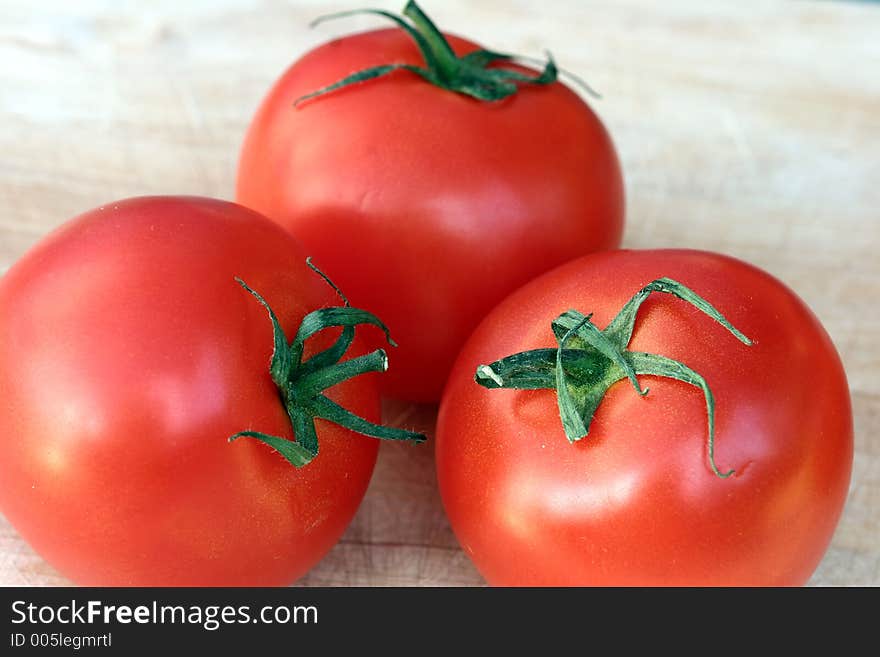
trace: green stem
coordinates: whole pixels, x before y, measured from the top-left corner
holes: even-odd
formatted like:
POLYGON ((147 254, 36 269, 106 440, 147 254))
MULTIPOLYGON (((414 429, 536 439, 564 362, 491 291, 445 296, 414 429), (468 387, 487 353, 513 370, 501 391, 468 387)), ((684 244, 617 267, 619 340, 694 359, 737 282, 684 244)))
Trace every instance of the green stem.
POLYGON ((588 436, 591 421, 602 399, 613 384, 627 378, 640 395, 647 395, 648 389, 642 390, 636 375, 651 375, 675 379, 699 388, 704 394, 708 419, 708 459, 711 470, 717 477, 726 478, 735 473, 732 469, 722 473, 715 462, 715 402, 711 390, 703 377, 683 363, 660 355, 629 351, 627 347, 631 339, 638 309, 653 291, 670 294, 687 302, 721 325, 746 346, 753 343, 707 301, 685 286, 669 278, 662 278, 651 282, 633 296, 603 331, 591 323, 591 315, 585 315, 575 310, 568 310, 553 321, 552 328, 558 343, 558 349, 539 349, 513 354, 488 365, 479 365, 475 375, 475 381, 486 388, 555 389, 563 430, 571 443, 588 436))
MULTIPOLYGON (((462 57, 457 56, 445 36, 414 1, 409 0, 400 16, 380 9, 360 9, 335 13, 319 17, 312 25, 335 19, 361 14, 376 15, 393 21, 415 42, 424 61, 424 67, 401 63, 389 63, 357 71, 331 84, 302 96, 295 101, 295 105, 349 86, 382 77, 399 70, 405 70, 440 88, 484 101, 497 101, 517 93, 518 84, 547 85, 557 81, 558 70, 549 52, 542 71, 530 75, 508 68, 493 66, 496 62, 531 61, 521 57, 485 50, 476 51, 462 57)), ((593 93, 589 86, 582 82, 588 93, 593 93)), ((570 76, 581 84, 580 78, 570 76)))
POLYGON ((386 327, 377 317, 366 311, 351 307, 347 299, 325 274, 316 268, 309 259, 306 263, 339 294, 345 305, 318 309, 306 315, 301 322, 293 340, 289 343, 276 315, 265 299, 242 280, 235 280, 267 310, 273 326, 273 352, 269 368, 271 377, 278 389, 281 400, 288 414, 296 441, 251 430, 238 432, 229 438, 230 442, 243 437, 255 439, 273 448, 295 467, 305 466, 318 455, 319 447, 315 418, 322 418, 361 434, 383 439, 422 442, 427 439, 423 434, 375 424, 348 411, 326 397, 324 393, 329 388, 367 372, 379 372, 387 370, 387 355, 381 349, 353 358, 341 360, 353 341, 355 326, 370 324, 382 329, 389 343, 395 347, 386 327), (331 327, 342 327, 342 333, 330 347, 303 361, 304 345, 309 338, 331 327))
POLYGON ((431 20, 414 1, 410 0, 404 8, 403 14, 412 21, 416 31, 423 35, 434 57, 438 72, 445 81, 453 80, 459 69, 459 61, 453 50, 444 36, 431 20))

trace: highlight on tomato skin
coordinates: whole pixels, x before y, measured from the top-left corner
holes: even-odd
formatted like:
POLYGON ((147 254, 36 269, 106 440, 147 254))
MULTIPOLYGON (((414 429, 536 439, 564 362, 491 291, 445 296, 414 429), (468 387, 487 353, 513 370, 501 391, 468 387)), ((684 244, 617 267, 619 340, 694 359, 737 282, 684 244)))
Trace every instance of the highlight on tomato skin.
MULTIPOLYGON (((384 369, 384 354, 370 353, 363 341, 358 323, 382 324, 377 318, 340 302, 337 292, 309 267, 301 244, 271 221, 240 205, 206 198, 169 196, 126 199, 79 215, 43 239, 0 277, 0 509, 24 539, 62 574, 81 585, 163 585, 286 586, 304 574, 338 541, 363 497, 376 460, 378 441, 359 433, 381 431, 377 374, 348 375, 384 369), (283 334, 307 338, 290 346, 304 350, 269 371, 285 342, 283 334), (283 381, 308 398, 283 402, 273 376, 283 381), (278 439, 273 445, 252 439, 226 440, 242 431, 278 439), (237 279, 247 282, 271 310, 273 321, 237 279), (316 332, 316 319, 347 328, 316 332), (339 425, 342 417, 354 430, 339 425), (310 330, 300 327, 310 317, 310 330)), ((418 437, 388 429, 389 437, 418 437)))
MULTIPOLYGON (((369 308, 384 320, 401 346, 382 383, 384 395, 412 401, 437 402, 454 359, 469 334, 489 310, 517 287, 563 262, 590 252, 615 248, 620 244, 624 220, 623 176, 613 140, 599 116, 575 88, 548 75, 549 60, 534 68, 520 65, 516 57, 486 62, 486 49, 471 40, 439 32, 412 21, 413 10, 404 21, 430 38, 429 57, 399 24, 337 38, 297 58, 273 85, 255 113, 244 138, 237 173, 236 200, 272 218, 301 241, 357 305, 369 308), (423 73, 397 68, 316 97, 305 98, 358 72, 394 64, 423 69, 423 73), (541 79, 540 83, 499 79, 487 87, 473 83, 488 71, 501 72, 541 79), (504 98, 479 100, 455 85, 476 89, 495 88, 512 92, 504 98), (453 73, 424 72, 438 67, 453 73), (482 73, 471 70, 480 62, 482 73), (440 59, 432 69, 429 59, 440 59)), ((553 50, 553 34, 547 34, 547 49, 553 50)))
MULTIPOLYGON (((795 293, 773 277, 748 263, 715 253, 683 250, 621 250, 578 258, 534 280, 510 295, 483 320, 460 353, 441 401, 435 444, 438 479, 444 506, 458 541, 488 582, 493 585, 786 586, 806 584, 827 549, 846 501, 853 459, 852 414, 847 380, 836 349, 818 319, 795 293), (650 293, 638 309, 626 350, 676 360, 704 378, 714 397, 714 455, 709 451, 706 397, 695 383, 640 374, 636 382, 649 393, 641 396, 626 377, 610 385, 592 415, 587 436, 571 442, 563 424, 557 390, 542 379, 530 389, 501 389, 493 382, 476 383, 479 368, 520 353, 531 353, 532 379, 546 377, 546 351, 558 351, 560 338, 553 321, 576 310, 603 332, 634 294, 656 279, 671 279, 685 285, 716 309, 751 345, 738 338, 703 310, 670 295, 650 293)), ((569 367, 574 395, 590 361, 576 352, 591 347, 566 342, 562 367, 569 367)))

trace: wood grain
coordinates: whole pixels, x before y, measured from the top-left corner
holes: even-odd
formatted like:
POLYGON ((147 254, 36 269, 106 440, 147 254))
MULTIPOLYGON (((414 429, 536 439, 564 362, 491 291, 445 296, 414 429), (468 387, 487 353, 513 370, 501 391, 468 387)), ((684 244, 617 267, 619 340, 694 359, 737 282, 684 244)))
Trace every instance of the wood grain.
MULTIPOLYGON (((604 96, 593 104, 614 135, 625 170, 628 208, 626 247, 684 246, 722 251, 756 263, 796 289, 824 323, 841 352, 850 381, 855 419, 856 451, 852 485, 845 512, 828 553, 812 579, 813 585, 880 585, 880 346, 880 256, 880 7, 858 2, 782 2, 708 3, 697 0, 558 1, 554 3, 457 0, 424 4, 441 25, 499 49, 539 56, 548 47, 563 66, 586 77, 604 96)), ((231 198, 238 150, 249 118, 274 78, 299 54, 334 35, 378 24, 364 17, 308 30, 307 21, 319 14, 350 7, 351 3, 252 1, 118 3, 85 0, 75 3, 2 0, 0 14, 0 273, 50 229, 80 212, 112 199, 151 193, 185 193, 231 198)), ((377 469, 363 505, 340 544, 300 583, 306 585, 481 585, 482 580, 458 547, 445 519, 436 489, 431 449, 383 444, 377 469)), ((57 585, 66 583, 0 517, 0 585, 57 585)), ((387 418, 431 429, 434 408, 388 405, 387 418)))

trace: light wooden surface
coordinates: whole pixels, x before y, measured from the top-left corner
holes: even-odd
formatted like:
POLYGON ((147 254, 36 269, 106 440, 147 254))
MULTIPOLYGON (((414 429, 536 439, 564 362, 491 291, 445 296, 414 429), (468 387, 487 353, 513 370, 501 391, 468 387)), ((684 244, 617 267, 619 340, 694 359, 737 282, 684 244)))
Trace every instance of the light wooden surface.
MULTIPOLYGON (((585 76, 605 97, 593 104, 614 135, 625 170, 628 208, 626 247, 681 246, 724 251, 762 266, 798 291, 824 323, 841 352, 852 389, 856 438, 854 474, 847 506, 831 547, 810 583, 818 585, 880 585, 880 255, 880 5, 833 2, 584 1, 424 0, 423 5, 442 26, 498 49, 538 56, 549 47, 562 65, 585 76)), ((81 0, 75 3, 1 0, 0 9, 0 273, 50 229, 79 212, 117 198, 152 193, 183 193, 232 198, 237 154, 249 118, 271 82, 298 54, 332 36, 382 23, 360 17, 310 30, 306 23, 317 14, 359 6, 361 2, 189 1, 127 3, 81 0)), ((385 444, 365 502, 341 542, 301 583, 312 585, 481 585, 482 580, 459 549, 445 519, 434 482, 432 449, 385 444)), ((55 585, 67 582, 43 562, 0 516, 0 585, 55 585)), ((388 406, 388 420, 431 429, 433 408, 388 406)), ((372 3, 397 11, 403 0, 372 3)))

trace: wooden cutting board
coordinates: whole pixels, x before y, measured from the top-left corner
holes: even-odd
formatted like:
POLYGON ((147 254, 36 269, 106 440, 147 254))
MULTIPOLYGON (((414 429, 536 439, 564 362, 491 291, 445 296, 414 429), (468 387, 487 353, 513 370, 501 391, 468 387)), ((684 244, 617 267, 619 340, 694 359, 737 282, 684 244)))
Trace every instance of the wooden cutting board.
MULTIPOLYGON (((539 56, 548 47, 563 67, 579 73, 604 95, 593 104, 615 137, 626 175, 628 214, 625 247, 683 246, 721 251, 756 263, 796 289, 822 320, 841 352, 851 384, 857 438, 853 480, 845 512, 829 551, 810 583, 817 585, 880 585, 880 311, 880 6, 865 3, 817 2, 706 3, 699 0, 631 0, 534 2, 425 0, 424 6, 442 26, 501 50, 539 56)), ((383 23, 358 17, 309 31, 306 23, 316 15, 361 5, 357 2, 253 2, 234 0, 176 3, 42 3, 2 0, 0 8, 0 273, 51 228, 82 211, 118 198, 151 193, 187 193, 231 199, 238 149, 251 114, 275 77, 299 54, 334 35, 383 23)), ((301 583, 308 585, 481 585, 481 578, 458 547, 444 516, 436 488, 431 448, 383 444, 375 476, 360 511, 342 540, 301 583)), ((0 585, 54 585, 66 583, 0 517, 0 585)), ((431 430, 435 409, 397 404, 385 407, 387 421, 431 430)), ((396 11, 403 2, 381 1, 380 5, 396 11)))

